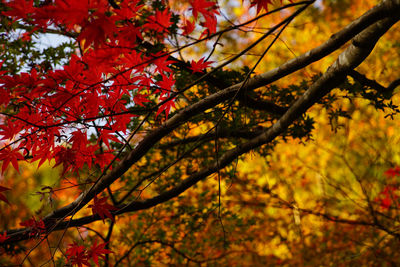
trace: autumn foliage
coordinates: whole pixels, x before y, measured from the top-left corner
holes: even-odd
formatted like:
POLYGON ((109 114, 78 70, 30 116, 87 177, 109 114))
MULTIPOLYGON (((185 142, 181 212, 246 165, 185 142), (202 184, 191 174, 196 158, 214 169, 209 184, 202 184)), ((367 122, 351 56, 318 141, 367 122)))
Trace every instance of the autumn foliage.
POLYGON ((1 35, 5 37, 0 42, 0 219, 0 266, 9 266, 25 264, 59 266, 148 266, 173 265, 249 266, 355 264, 367 265, 374 261, 393 266, 398 263, 400 192, 400 173, 397 95, 399 58, 393 57, 399 46, 400 2, 395 0, 373 1, 233 1, 193 0, 188 1, 90 0, 15 0, 0 2, 1 35), (50 36, 53 40, 47 47, 41 42, 50 36))

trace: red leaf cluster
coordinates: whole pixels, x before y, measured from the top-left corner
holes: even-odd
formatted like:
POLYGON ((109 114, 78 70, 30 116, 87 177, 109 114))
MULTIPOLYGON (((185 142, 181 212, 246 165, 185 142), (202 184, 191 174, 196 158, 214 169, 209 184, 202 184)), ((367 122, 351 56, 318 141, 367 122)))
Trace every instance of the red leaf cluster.
POLYGON ((46 227, 42 219, 38 220, 36 220, 32 215, 32 218, 20 223, 20 225, 25 227, 30 228, 30 236, 39 236, 45 233, 46 231, 46 227))
POLYGON ((105 259, 105 254, 113 253, 112 251, 104 248, 108 243, 97 244, 96 240, 91 247, 87 249, 83 246, 79 246, 77 243, 69 244, 66 253, 67 257, 66 262, 68 264, 76 265, 80 267, 83 266, 90 266, 92 265, 88 262, 91 258, 97 266, 100 266, 99 261, 98 262, 99 257, 105 259))
POLYGON ((111 213, 111 211, 116 210, 118 209, 114 206, 107 203, 106 202, 108 197, 105 197, 98 199, 96 195, 93 200, 93 204, 89 205, 88 208, 91 208, 94 215, 97 214, 103 219, 103 223, 105 218, 106 217, 114 221, 114 217, 111 213))
POLYGON ((182 35, 187 35, 193 32, 195 28, 195 22, 198 21, 201 26, 205 28, 200 37, 201 38, 206 35, 212 34, 216 32, 217 18, 216 16, 219 15, 217 3, 213 1, 203 0, 190 0, 189 2, 191 6, 190 10, 194 18, 194 22, 189 22, 191 21, 185 18, 184 17, 183 24, 181 27, 183 31, 182 35), (200 21, 199 13, 202 15, 203 20, 200 21))
POLYGON ((393 168, 390 168, 383 173, 389 178, 392 178, 396 176, 400 176, 400 167, 398 166, 397 166, 393 168))
POLYGON ((400 198, 400 195, 398 194, 399 190, 399 188, 395 186, 387 185, 380 193, 376 199, 375 197, 375 202, 379 203, 380 207, 385 210, 389 209, 393 204, 396 200, 400 198))
MULTIPOLYGON (((167 117, 174 105, 173 89, 175 81, 170 65, 176 63, 168 59, 167 51, 148 53, 135 50, 136 45, 142 42, 144 36, 162 43, 169 28, 173 23, 171 10, 167 7, 162 10, 150 10, 140 1, 121 1, 119 9, 114 9, 107 0, 67 1, 55 0, 39 6, 34 5, 34 1, 11 1, 4 3, 10 10, 0 12, 2 16, 9 16, 14 20, 22 20, 34 26, 36 30, 46 32, 48 25, 60 25, 60 31, 72 35, 77 35, 76 40, 81 46, 83 52, 72 55, 68 65, 56 70, 45 70, 35 67, 31 71, 13 75, 4 71, 0 72, 0 109, 5 110, 18 108, 12 116, 7 117, 1 116, 0 139, 11 144, 0 148, 0 159, 3 173, 10 164, 18 171, 19 161, 39 161, 39 166, 55 158, 55 166, 63 165, 63 174, 70 172, 78 172, 85 167, 91 168, 95 164, 102 168, 108 165, 113 159, 110 142, 122 143, 121 134, 126 134, 128 126, 135 114, 128 112, 126 99, 130 99, 140 107, 145 103, 162 102, 158 110, 157 115, 165 111, 167 117), (90 142, 87 132, 94 129, 98 134, 98 143, 90 142), (156 79, 157 75, 161 75, 163 80, 156 79), (108 150, 101 147, 104 143, 108 150), (142 90, 148 92, 143 95, 142 90)), ((208 10, 203 8, 198 11, 206 14, 208 10)))
MULTIPOLYGON (((396 176, 400 176, 400 167, 396 166, 395 168, 390 168, 384 172, 384 174, 389 180, 388 184, 383 189, 374 200, 377 204, 378 203, 383 210, 388 210, 394 204, 395 204, 400 197, 400 189, 397 182, 393 180, 396 176)), ((400 207, 400 202, 399 205, 400 207)))

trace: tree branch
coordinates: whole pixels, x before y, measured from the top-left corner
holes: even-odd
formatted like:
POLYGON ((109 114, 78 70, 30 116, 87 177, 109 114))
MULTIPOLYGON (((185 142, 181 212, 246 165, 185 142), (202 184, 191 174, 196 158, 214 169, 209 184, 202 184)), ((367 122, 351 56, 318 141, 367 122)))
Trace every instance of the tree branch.
POLYGON ((400 79, 397 79, 391 82, 388 86, 389 87, 385 87, 376 81, 374 80, 369 79, 364 75, 355 70, 352 70, 349 74, 354 80, 358 81, 361 85, 369 87, 381 93, 393 93, 394 89, 398 86, 400 85, 400 79))

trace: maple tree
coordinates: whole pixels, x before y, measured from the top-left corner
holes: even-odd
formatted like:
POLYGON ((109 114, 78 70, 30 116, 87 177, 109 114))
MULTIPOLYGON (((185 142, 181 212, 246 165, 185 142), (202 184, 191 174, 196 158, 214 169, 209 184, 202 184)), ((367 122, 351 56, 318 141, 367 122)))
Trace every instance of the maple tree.
MULTIPOLYGON (((270 186, 261 186, 251 179, 245 180, 236 177, 238 161, 251 151, 261 157, 270 155, 281 143, 304 142, 312 138, 315 125, 312 115, 315 108, 328 113, 332 128, 342 117, 352 117, 336 106, 344 99, 364 99, 393 118, 399 111, 392 99, 400 80, 392 80, 385 86, 355 69, 364 65, 375 46, 400 20, 400 1, 394 0, 377 2, 325 40, 306 52, 264 71, 266 58, 292 24, 318 11, 317 1, 240 1, 241 9, 251 12, 243 23, 226 16, 222 3, 206 0, 194 0, 177 7, 166 1, 137 1, 75 0, 61 1, 15 0, 0 2, 2 33, 5 37, 1 42, 0 101, 0 124, 2 175, 24 176, 24 171, 33 165, 39 169, 59 167, 61 174, 36 192, 42 202, 45 198, 52 204, 44 205, 36 215, 24 214, 0 232, 1 265, 22 264, 46 244, 49 251, 47 263, 59 266, 66 264, 80 266, 100 265, 101 260, 110 265, 164 263, 169 264, 210 263, 231 265, 237 258, 231 255, 240 252, 248 262, 258 262, 252 256, 250 247, 261 242, 239 238, 239 233, 248 230, 249 238, 258 239, 253 223, 263 219, 257 215, 258 210, 246 210, 251 220, 223 206, 224 200, 245 205, 260 204, 266 196, 292 212, 297 226, 300 214, 312 214, 334 223, 362 226, 360 234, 367 236, 368 227, 399 240, 396 214, 399 209, 399 168, 394 166, 382 171, 388 177, 373 197, 364 192, 368 212, 355 219, 299 207, 296 203, 283 200, 270 186), (39 51, 40 38, 47 34, 66 37, 67 42, 39 51), (330 56, 333 60, 327 68, 308 74, 306 68, 315 68, 313 63, 330 56), (229 184, 240 188, 243 194, 235 195, 223 188, 229 184), (245 47, 233 48, 241 45, 239 35, 253 34, 251 38, 243 38, 245 47), (258 51, 256 62, 246 62, 253 51, 258 51), (251 202, 245 197, 252 194, 250 189, 260 193, 251 202), (243 62, 241 69, 233 65, 238 61, 243 62), (154 227, 162 219, 163 227, 154 227), (33 242, 26 248, 23 242, 33 242), (119 249, 117 240, 124 244, 119 249), (124 254, 116 253, 122 247, 124 254)), ((17 186, 0 179, 0 202, 5 211, 15 205, 12 200, 17 186)), ((267 259, 278 265, 282 260, 271 254, 267 259)), ((335 235, 344 229, 339 226, 327 234, 335 235)), ((379 255, 396 253, 388 248, 379 255)))

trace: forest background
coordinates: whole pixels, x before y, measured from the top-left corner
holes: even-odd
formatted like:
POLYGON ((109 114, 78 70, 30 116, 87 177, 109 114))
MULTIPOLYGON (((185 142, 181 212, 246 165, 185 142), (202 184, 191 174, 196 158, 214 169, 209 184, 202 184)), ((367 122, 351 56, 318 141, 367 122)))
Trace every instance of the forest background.
MULTIPOLYGON (((274 69, 312 49, 319 46, 381 2, 370 0, 363 1, 337 0, 280 2, 258 1, 212 1, 88 1, 88 6, 83 6, 81 1, 70 1, 70 13, 42 13, 53 1, 1 1, 1 34, 0 123, 2 173, 0 177, 0 266, 70 265, 151 266, 239 266, 310 266, 331 265, 395 266, 399 264, 400 214, 400 165, 398 92, 400 61, 400 25, 395 24, 380 38, 372 52, 356 69, 346 70, 346 78, 314 104, 275 139, 261 144, 245 154, 235 156, 223 169, 223 156, 272 127, 302 95, 322 78, 341 53, 358 45, 356 41, 348 41, 316 62, 249 92, 238 89, 226 100, 211 105, 151 144, 151 148, 114 181, 100 190, 101 178, 108 177, 141 142, 179 116, 181 111, 229 86, 274 69), (215 165, 215 170, 173 197, 165 196, 202 170, 215 165), (139 80, 132 74, 123 81, 113 77, 128 65, 127 59, 136 62, 131 69, 147 78, 139 80), (62 79, 56 91, 37 92, 31 88, 45 87, 50 79, 62 79), (45 44, 48 34, 64 36, 60 44, 45 44), (79 95, 81 87, 86 89, 96 83, 100 86, 88 95, 79 95), (237 26, 265 13, 267 9, 273 12, 239 28, 237 26), (124 42, 130 43, 129 52, 113 50, 124 42), (55 70, 66 70, 77 76, 65 78, 55 70), (113 35, 110 22, 121 27, 119 35, 113 35), (46 16, 55 18, 51 27, 42 24, 46 16), (63 103, 69 94, 74 95, 76 103, 63 103), (124 26, 131 27, 129 36, 121 35, 124 26), (218 66, 233 58, 234 62, 216 71, 218 66), (80 208, 72 211, 64 209, 72 203, 80 208), (173 94, 193 83, 185 93, 173 94), (287 25, 281 22, 292 15, 293 19, 287 25), (122 24, 124 16, 135 23, 122 24), (59 124, 60 128, 53 131, 49 125, 59 124), (89 81, 77 77, 83 72, 89 81), (90 23, 83 25, 78 16, 90 23), (67 79, 74 81, 69 90, 67 79), (211 72, 203 81, 196 80, 211 72), (45 149, 44 142, 54 145, 45 149), (162 198, 155 206, 151 201, 162 198), (120 20, 111 20, 116 13, 120 20)), ((397 22, 400 12, 400 1, 383 1, 382 6, 392 2, 394 9, 383 14, 397 22)))

